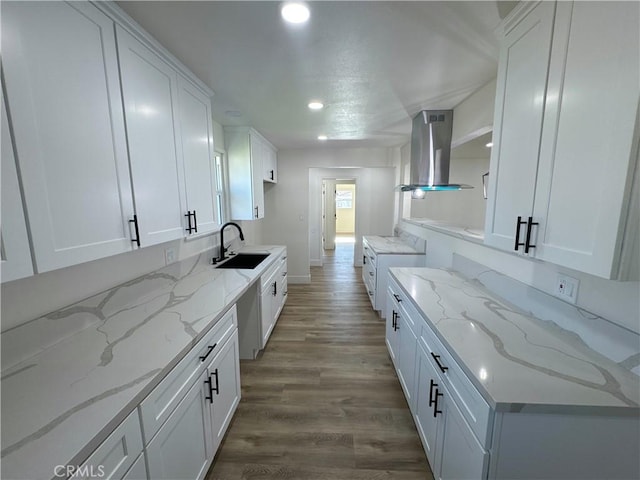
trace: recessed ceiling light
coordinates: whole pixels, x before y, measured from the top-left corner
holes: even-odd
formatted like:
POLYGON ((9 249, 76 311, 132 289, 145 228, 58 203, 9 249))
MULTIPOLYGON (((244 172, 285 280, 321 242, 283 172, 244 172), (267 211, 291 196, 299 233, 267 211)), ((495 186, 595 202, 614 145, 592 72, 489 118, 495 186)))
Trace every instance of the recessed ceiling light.
POLYGON ((490 148, 494 145, 492 144, 494 143, 490 142, 486 144, 486 147, 490 148))
POLYGON ((227 110, 226 112, 225 110, 225 115, 230 117, 234 117, 237 118, 242 116, 241 112, 237 110, 227 110))
POLYGON ((310 13, 308 8, 305 4, 296 2, 287 2, 282 6, 281 10, 281 14, 284 20, 290 23, 298 24, 306 22, 310 18, 310 13))
POLYGON ((318 135, 317 139, 323 141, 327 140, 329 138, 325 135, 318 135))
POLYGON ((308 108, 312 110, 319 110, 323 108, 324 106, 325 105, 321 102, 317 101, 312 101, 308 104, 308 108))

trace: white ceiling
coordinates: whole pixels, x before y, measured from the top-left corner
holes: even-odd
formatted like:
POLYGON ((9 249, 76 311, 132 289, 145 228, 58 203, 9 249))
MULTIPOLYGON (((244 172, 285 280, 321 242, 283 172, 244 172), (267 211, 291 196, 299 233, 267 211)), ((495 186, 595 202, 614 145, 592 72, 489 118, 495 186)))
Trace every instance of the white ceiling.
POLYGON ((494 1, 442 2, 324 1, 310 2, 311 18, 306 25, 293 27, 283 23, 279 14, 280 2, 264 1, 120 1, 120 6, 216 92, 213 102, 214 118, 224 125, 251 125, 280 148, 306 148, 318 146, 317 135, 328 134, 330 146, 398 146, 409 139, 412 116, 422 109, 451 108, 496 76, 498 45, 494 32, 500 21, 500 4, 494 1), (325 109, 314 113, 306 107, 312 98, 325 102, 325 109), (239 112, 239 117, 229 116, 230 111, 239 112))

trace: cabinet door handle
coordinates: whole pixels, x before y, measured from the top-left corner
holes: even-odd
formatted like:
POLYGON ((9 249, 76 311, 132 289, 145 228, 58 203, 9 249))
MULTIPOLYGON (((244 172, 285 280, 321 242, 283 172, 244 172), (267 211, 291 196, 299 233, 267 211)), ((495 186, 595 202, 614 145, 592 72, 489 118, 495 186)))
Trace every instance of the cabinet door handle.
POLYGON ((399 313, 394 311, 393 310, 394 315, 394 319, 395 321, 393 327, 395 332, 396 331, 399 329, 398 319, 399 317, 399 313))
POLYGON ((191 219, 192 213, 189 211, 186 212, 188 213, 183 216, 187 217, 188 222, 188 226, 186 229, 186 231, 190 234, 192 233, 193 229, 191 222, 191 219))
POLYGON ((138 221, 137 216, 135 213, 132 220, 129 220, 129 223, 133 223, 134 224, 135 238, 132 238, 131 241, 137 244, 138 247, 140 247, 140 239, 138 221))
POLYGON ((434 402, 433 395, 433 388, 438 386, 438 384, 433 381, 435 380, 431 379, 430 380, 430 387, 429 398, 429 402, 428 406, 430 407, 433 406, 434 402))
POLYGON ((397 314, 395 310, 393 310, 392 313, 392 327, 395 332, 396 328, 396 326, 395 328, 396 322, 397 314))
POLYGON ((436 418, 438 413, 442 414, 443 413, 441 409, 440 411, 438 408, 438 397, 443 397, 443 393, 441 393, 439 392, 437 386, 435 391, 434 408, 434 418, 436 418))
POLYGON ((536 245, 532 245, 531 242, 531 233, 533 225, 537 226, 540 224, 537 222, 533 222, 532 216, 528 217, 527 226, 527 230, 525 244, 525 253, 529 253, 530 248, 536 248, 536 245))
POLYGON ((213 397, 212 388, 212 384, 210 376, 209 375, 205 381, 204 380, 205 385, 208 385, 208 396, 207 394, 204 399, 209 400, 210 404, 213 404, 213 397))
POLYGON ((196 210, 194 209, 192 214, 193 216, 194 224, 194 228, 196 234, 198 231, 197 227, 197 223, 196 210))
POLYGON ((206 359, 217 345, 217 343, 212 344, 214 345, 209 345, 206 354, 203 355, 198 358, 202 361, 205 361, 206 359))
POLYGON ((367 256, 363 255, 363 265, 366 264, 366 257, 367 256))
POLYGON ((395 294, 393 294, 393 296, 397 302, 401 302, 402 300, 402 299, 399 295, 395 294))
POLYGON ((211 376, 215 376, 215 387, 212 388, 212 391, 215 391, 216 395, 219 395, 219 380, 218 369, 216 368, 209 378, 211 378, 211 376))
POLYGON ((255 209, 255 218, 259 218, 259 206, 256 206, 255 209))
POLYGON ((274 180, 274 170, 270 170, 270 180, 274 180))
POLYGON ((517 252, 520 246, 524 246, 525 244, 524 242, 520 242, 520 232, 521 226, 527 223, 528 222, 523 221, 521 216, 517 216, 517 220, 514 250, 517 252))
POLYGON ((272 285, 273 291, 272 290, 272 295, 275 296, 277 295, 277 282, 274 281, 272 285))
POLYGON ((430 352, 431 355, 435 361, 442 373, 445 373, 448 369, 448 367, 442 365, 439 359, 440 359, 440 355, 437 355, 432 352, 430 352))

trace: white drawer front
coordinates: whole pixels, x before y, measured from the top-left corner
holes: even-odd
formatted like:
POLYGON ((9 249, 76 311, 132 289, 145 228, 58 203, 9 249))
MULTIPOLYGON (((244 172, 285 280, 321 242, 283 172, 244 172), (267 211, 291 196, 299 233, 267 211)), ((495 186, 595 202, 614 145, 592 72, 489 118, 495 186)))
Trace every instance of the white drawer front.
POLYGON ((188 391, 193 383, 204 370, 207 362, 219 352, 226 340, 230 337, 237 325, 235 304, 211 329, 199 343, 174 367, 154 390, 141 402, 140 407, 145 443, 148 444, 188 391))
POLYGON ((123 477, 125 473, 134 463, 142 451, 143 445, 138 412, 136 408, 90 456, 71 478, 75 480, 94 478, 111 478, 118 479, 123 477))
POLYGON ((490 407, 437 337, 423 318, 420 339, 428 354, 430 360, 447 386, 452 396, 463 416, 484 448, 488 448, 491 433, 490 422, 492 416, 490 407))

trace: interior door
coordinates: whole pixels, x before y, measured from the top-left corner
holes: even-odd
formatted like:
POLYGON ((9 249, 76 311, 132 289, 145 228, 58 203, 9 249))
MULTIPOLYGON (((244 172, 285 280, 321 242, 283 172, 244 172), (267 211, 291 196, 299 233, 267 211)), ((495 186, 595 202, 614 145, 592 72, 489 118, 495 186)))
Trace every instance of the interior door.
POLYGON ((336 183, 335 179, 330 179, 323 182, 324 187, 323 204, 323 248, 326 250, 335 250, 336 225, 336 204, 335 200, 336 194, 336 183))

